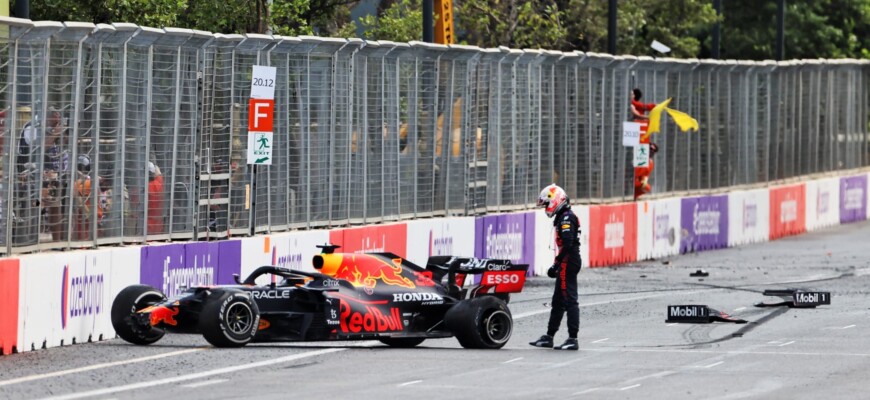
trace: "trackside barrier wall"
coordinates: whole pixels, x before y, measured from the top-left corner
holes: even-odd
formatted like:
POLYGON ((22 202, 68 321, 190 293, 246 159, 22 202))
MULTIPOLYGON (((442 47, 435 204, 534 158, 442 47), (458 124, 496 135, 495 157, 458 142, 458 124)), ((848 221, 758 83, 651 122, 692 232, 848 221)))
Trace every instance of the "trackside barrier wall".
POLYGON ((686 198, 681 199, 681 243, 680 252, 683 254, 692 252, 724 248, 728 246, 728 195, 723 195, 686 198))
POLYGON ((764 242, 769 240, 770 224, 769 216, 770 202, 768 189, 756 189, 758 190, 738 191, 728 193, 728 200, 729 215, 728 224, 728 247, 752 243, 764 242))
POLYGON ((810 181, 806 182, 806 220, 807 230, 813 230, 832 226, 840 224, 840 177, 835 177, 810 181))
POLYGON ((19 277, 20 271, 18 259, 0 259, 0 355, 10 354, 18 349, 17 342, 18 344, 19 298, 19 277))
MULTIPOLYGON (((342 251, 389 251, 406 257, 421 267, 432 254, 502 258, 530 265, 529 275, 544 275, 555 253, 553 221, 539 211, 471 217, 424 219, 407 222, 344 229, 300 231, 213 242, 176 243, 39 254, 0 260, 0 346, 5 354, 115 337, 109 317, 112 302, 119 291, 130 284, 147 283, 171 295, 192 284, 231 284, 234 272, 245 276, 260 265, 276 265, 313 271, 309 259, 320 251, 314 246, 328 241, 343 245, 342 251)), ((581 253, 584 265, 597 267, 767 240, 837 223, 849 223, 867 219, 867 173, 863 173, 762 189, 739 191, 724 195, 661 199, 616 205, 572 205, 581 222, 581 253)))
POLYGON ((589 228, 591 232, 589 238, 589 265, 593 267, 626 263, 636 261, 638 248, 637 243, 637 206, 631 202, 627 204, 607 205, 592 206, 589 208, 590 220, 589 228))
POLYGON ((681 210, 680 199, 670 198, 672 199, 661 199, 650 201, 637 202, 637 232, 638 236, 637 251, 637 260, 645 260, 679 254, 680 250, 681 210))
POLYGON ((845 177, 840 178, 840 223, 842 224, 866 220, 867 218, 867 196, 868 179, 866 174, 861 175, 845 177))
POLYGON ((806 204, 805 185, 801 183, 797 185, 782 186, 770 189, 770 240, 774 240, 781 237, 800 234, 806 232, 806 204))

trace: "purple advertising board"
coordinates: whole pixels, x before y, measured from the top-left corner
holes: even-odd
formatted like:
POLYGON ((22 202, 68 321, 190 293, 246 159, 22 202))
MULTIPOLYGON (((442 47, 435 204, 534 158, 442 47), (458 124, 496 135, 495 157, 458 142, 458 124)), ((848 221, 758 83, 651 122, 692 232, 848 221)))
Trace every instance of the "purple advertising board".
POLYGON ((535 223, 534 213, 519 213, 479 217, 475 222, 476 233, 475 238, 475 256, 479 258, 507 259, 516 264, 529 264, 528 275, 533 275, 535 255, 535 223))
POLYGON ((861 176, 846 177, 840 178, 840 223, 847 223, 865 220, 867 215, 867 175, 859 175, 861 176))
POLYGON ((709 196, 681 199, 681 223, 682 233, 680 250, 682 254, 693 252, 727 247, 728 241, 728 198, 727 195, 709 196))
POLYGON ((140 283, 156 287, 169 297, 177 295, 186 287, 201 285, 228 284, 234 283, 232 275, 240 272, 241 256, 241 242, 237 240, 206 243, 194 243, 144 246, 141 251, 140 283))

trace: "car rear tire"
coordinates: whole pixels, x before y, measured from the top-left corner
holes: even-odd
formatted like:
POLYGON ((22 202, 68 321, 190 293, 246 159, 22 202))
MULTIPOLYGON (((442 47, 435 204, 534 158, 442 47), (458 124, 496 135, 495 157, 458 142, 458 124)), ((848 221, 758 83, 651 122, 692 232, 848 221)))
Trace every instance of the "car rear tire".
POLYGON ((511 336, 513 323, 511 313, 504 301, 495 297, 488 295, 468 300, 461 301, 450 309, 445 316, 445 324, 464 348, 481 349, 499 349, 507 343, 511 336))
POLYGON ((257 306, 248 293, 238 290, 215 290, 207 299, 200 315, 199 328, 205 339, 215 347, 242 347, 252 340, 258 329, 260 314, 257 306))
POLYGON ((418 338, 414 337, 408 338, 400 338, 387 337, 377 339, 382 343, 395 348, 412 348, 417 346, 423 342, 426 338, 418 338))
POLYGON ((149 329, 141 329, 130 320, 137 311, 165 301, 166 297, 157 289, 147 285, 133 285, 125 288, 119 293, 113 302, 110 315, 113 327, 118 336, 127 342, 138 345, 149 345, 161 339, 165 333, 163 329, 149 326, 149 329))

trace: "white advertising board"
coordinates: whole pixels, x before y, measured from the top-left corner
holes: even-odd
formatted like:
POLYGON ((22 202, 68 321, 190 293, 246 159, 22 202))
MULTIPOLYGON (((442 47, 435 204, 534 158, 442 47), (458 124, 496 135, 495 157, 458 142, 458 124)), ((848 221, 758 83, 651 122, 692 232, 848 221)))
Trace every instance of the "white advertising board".
MULTIPOLYGON (((329 230, 313 230, 292 232, 246 238, 241 239, 241 279, 243 279, 260 266, 272 265, 305 271, 315 272, 311 262, 313 256, 322 252, 316 245, 322 245, 329 242, 329 230)), ((268 283, 266 277, 257 283, 268 283)))
POLYGON ((728 243, 729 247, 745 244, 763 242, 769 240, 770 234, 769 228, 770 224, 770 198, 768 189, 759 189, 755 190, 730 192, 728 199, 728 222, 729 226, 728 237, 728 243))
POLYGON ((455 217, 453 218, 427 219, 408 221, 407 226, 406 257, 409 261, 425 269, 427 261, 430 256, 446 255, 470 257, 475 256, 475 217, 455 217))

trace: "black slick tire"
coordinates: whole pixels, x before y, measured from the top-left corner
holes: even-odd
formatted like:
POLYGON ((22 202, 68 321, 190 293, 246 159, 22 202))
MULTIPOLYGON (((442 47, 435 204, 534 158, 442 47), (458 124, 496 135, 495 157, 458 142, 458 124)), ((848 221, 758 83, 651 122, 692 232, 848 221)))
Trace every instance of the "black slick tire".
POLYGON ((510 338, 512 331, 513 323, 511 314, 504 301, 493 296, 486 295, 481 297, 462 301, 451 308, 445 316, 445 324, 464 348, 479 349, 498 349, 504 346, 510 338))
POLYGON ((160 328, 139 329, 132 323, 131 318, 137 311, 162 302, 167 298, 157 289, 147 285, 133 285, 125 288, 119 293, 113 302, 110 316, 113 327, 118 336, 127 342, 138 345, 148 345, 158 341, 164 336, 165 331, 160 328))
POLYGON ((207 299, 200 315, 199 328, 205 339, 215 347, 242 347, 251 341, 257 332, 259 323, 259 311, 257 305, 248 293, 238 290, 215 290, 207 299))

